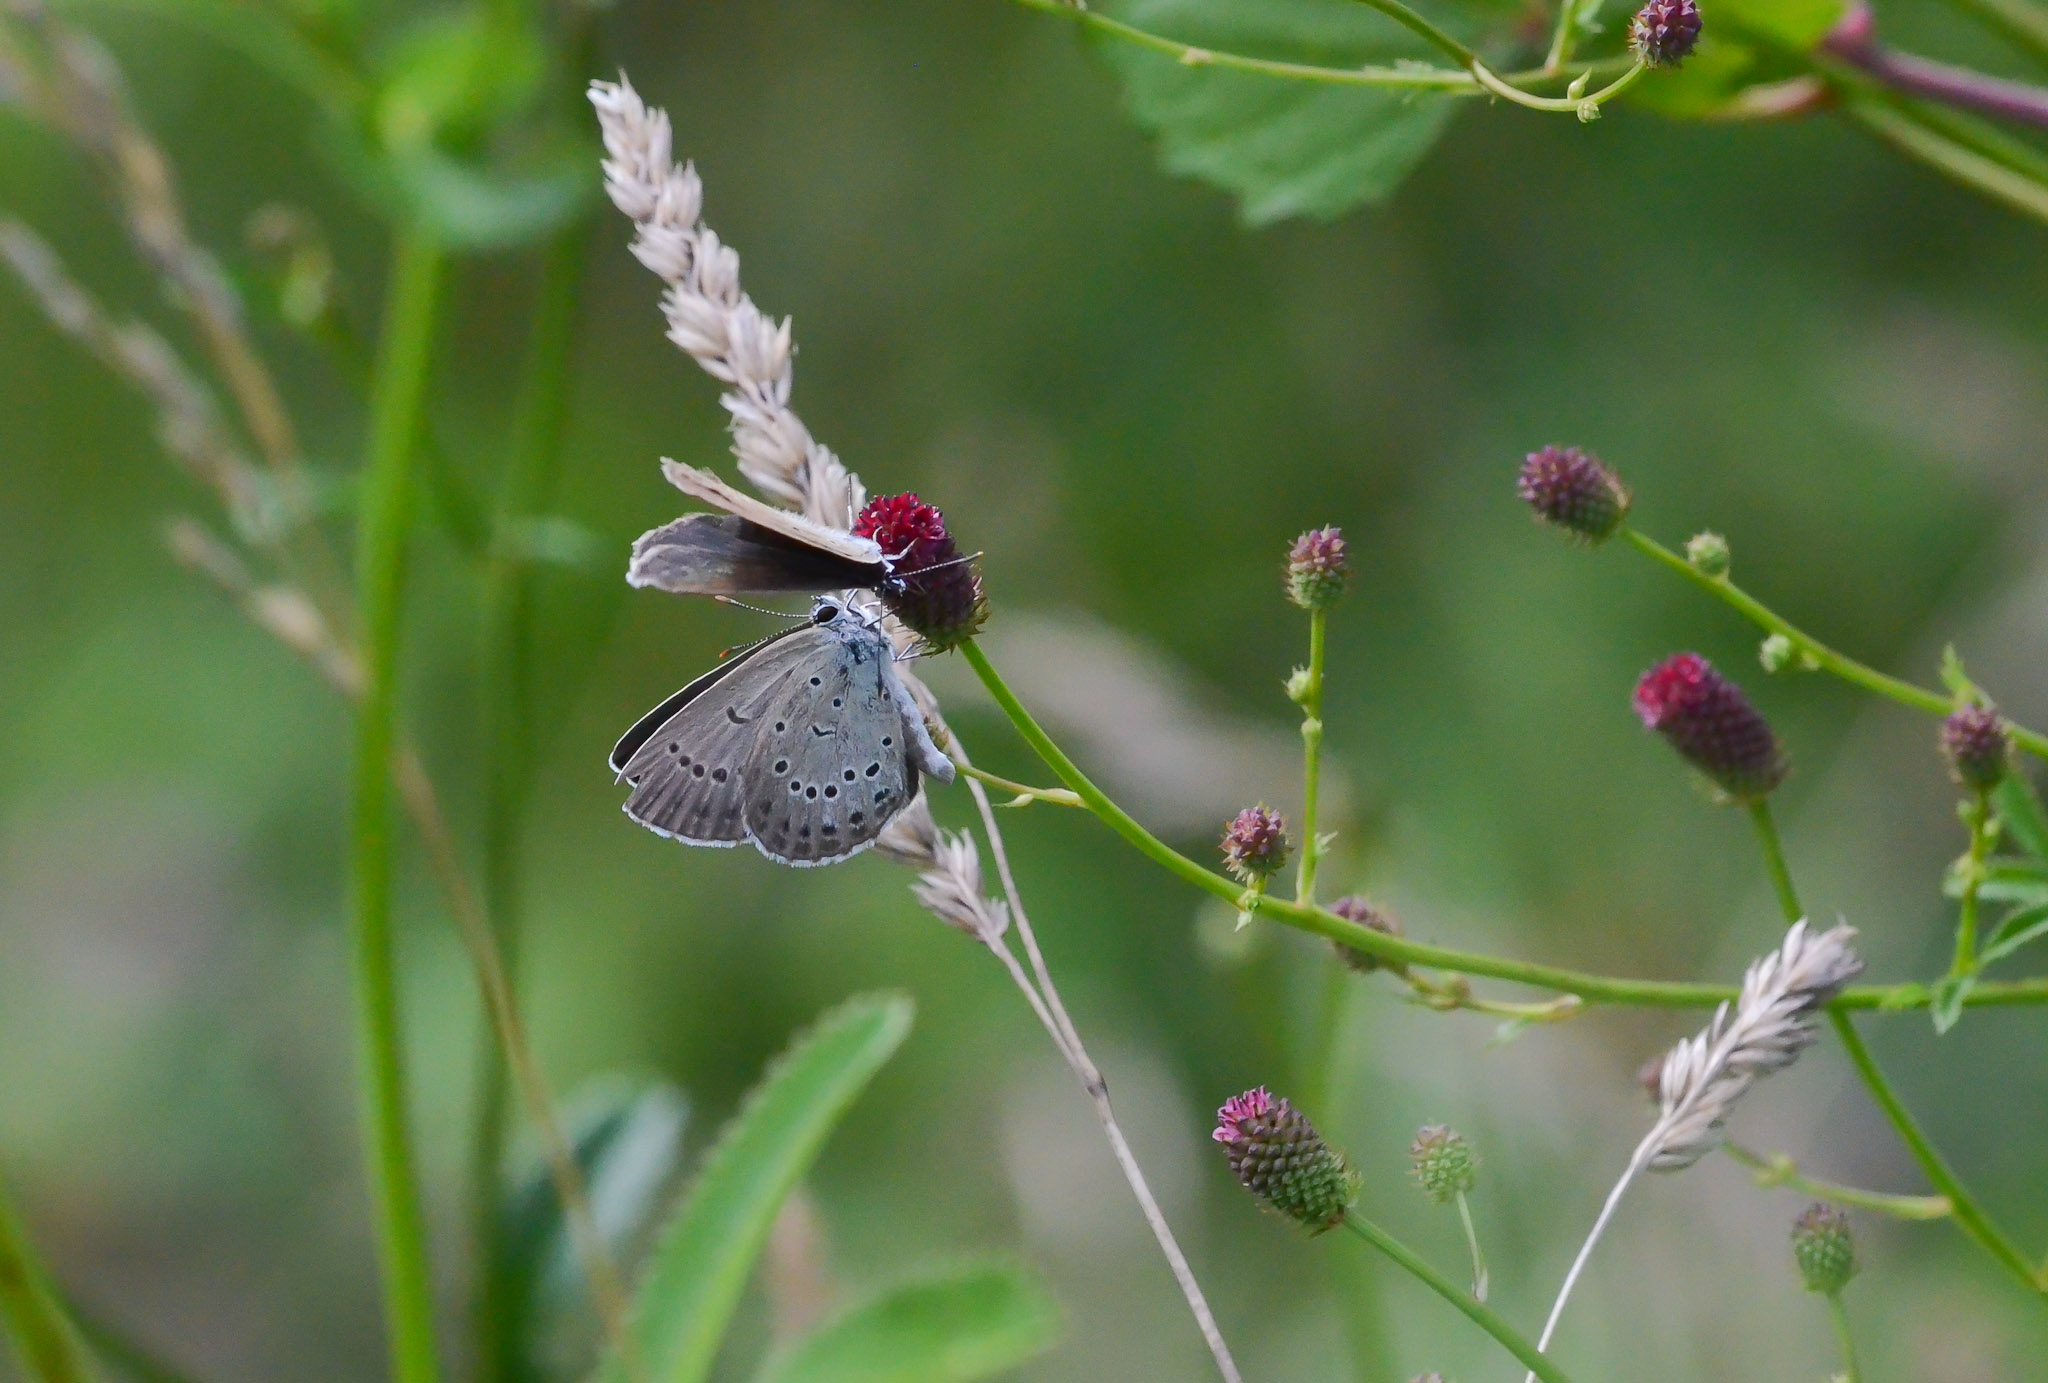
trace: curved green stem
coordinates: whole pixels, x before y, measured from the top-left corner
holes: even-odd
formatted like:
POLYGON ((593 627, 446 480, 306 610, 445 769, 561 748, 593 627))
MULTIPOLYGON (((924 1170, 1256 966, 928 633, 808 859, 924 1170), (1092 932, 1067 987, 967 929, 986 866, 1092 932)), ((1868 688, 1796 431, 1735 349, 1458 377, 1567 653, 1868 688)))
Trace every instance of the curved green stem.
POLYGON ((397 1383, 435 1383, 439 1376, 429 1264, 416 1167, 410 1137, 392 932, 392 832, 390 766, 396 737, 397 664, 416 443, 425 401, 444 268, 443 251, 428 233, 412 228, 399 233, 394 251, 382 339, 373 383, 368 451, 358 516, 358 575, 363 691, 357 714, 351 854, 352 930, 360 1111, 374 1212, 393 1376, 397 1383))
POLYGON ((1461 1190, 1456 1193, 1456 1203, 1471 1259, 1473 1278, 1471 1294, 1475 1300, 1483 1303, 1487 1298, 1489 1276, 1482 1252, 1466 1194, 1461 1190))
POLYGON ((1639 80, 1648 67, 1640 59, 1614 81, 1592 94, 1580 97, 1540 97, 1525 92, 1495 74, 1475 59, 1469 66, 1475 80, 1490 93, 1530 109, 1551 112, 1572 112, 1584 121, 1596 118, 1601 106, 1639 80))
MULTIPOLYGON (((1583 1002, 1683 1008, 1709 1008, 1738 996, 1736 986, 1610 977, 1426 944, 1370 929, 1318 907, 1266 895, 1257 902, 1257 914, 1386 960, 1499 979, 1578 996, 1583 1002)), ((989 662, 977 643, 970 640, 959 649, 1018 733, 1088 809, 1136 849, 1175 876, 1237 907, 1244 902, 1245 890, 1230 879, 1206 869, 1164 844, 1103 793, 1046 734, 989 662)), ((1893 1011, 1926 1008, 1932 999, 1928 985, 1908 984, 1851 987, 1838 996, 1831 1007, 1893 1011)), ((1971 1005, 2048 1004, 2048 978, 1978 985, 1964 1001, 1971 1005)))
POLYGON ((1041 801, 1054 805, 1079 808, 1084 805, 1077 795, 1066 789, 1049 789, 1021 783, 986 771, 972 765, 960 765, 961 772, 987 786, 1014 794, 1013 800, 999 805, 1017 807, 1041 801))
POLYGON ((1753 1170, 1754 1184, 1761 1188, 1784 1187, 1833 1204, 1857 1208, 1903 1220, 1926 1221, 1947 1218, 1953 1213, 1952 1203, 1944 1196, 1919 1196, 1863 1190, 1804 1176, 1790 1157, 1781 1153, 1767 1157, 1731 1142, 1724 1142, 1720 1149, 1733 1160, 1753 1170))
POLYGON ((2036 1293, 2048 1295, 2048 1286, 1990 1218, 1928 1139, 1875 1062, 1848 1014, 1838 1010, 1830 1012, 1831 1023, 1855 1068, 1931 1185, 1951 1202, 1954 1218, 1965 1233, 2036 1293))
POLYGON ((1495 1312, 1459 1288, 1425 1260, 1353 1208, 1345 1213, 1343 1224, 1410 1273, 1493 1338, 1513 1356, 1546 1383, 1569 1383, 1568 1375, 1495 1312))
POLYGON ((37 1383, 89 1383, 97 1376, 74 1324, 62 1306, 47 1271, 37 1255, 5 1184, 0 1182, 0 1316, 11 1334, 26 1377, 37 1383))
POLYGON ((1444 53, 1461 66, 1470 69, 1478 67, 1479 59, 1471 49, 1398 0, 1357 0, 1361 3, 1387 16, 1444 53))

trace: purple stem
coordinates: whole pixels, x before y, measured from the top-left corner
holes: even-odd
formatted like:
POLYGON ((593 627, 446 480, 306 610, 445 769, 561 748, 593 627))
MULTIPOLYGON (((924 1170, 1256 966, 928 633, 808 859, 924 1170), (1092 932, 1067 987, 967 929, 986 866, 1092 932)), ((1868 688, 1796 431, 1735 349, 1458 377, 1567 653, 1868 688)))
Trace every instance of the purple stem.
POLYGON ((1868 9, 1857 5, 1821 46, 1823 50, 1899 92, 2042 128, 2048 128, 2048 90, 1893 50, 1877 42, 1868 9))

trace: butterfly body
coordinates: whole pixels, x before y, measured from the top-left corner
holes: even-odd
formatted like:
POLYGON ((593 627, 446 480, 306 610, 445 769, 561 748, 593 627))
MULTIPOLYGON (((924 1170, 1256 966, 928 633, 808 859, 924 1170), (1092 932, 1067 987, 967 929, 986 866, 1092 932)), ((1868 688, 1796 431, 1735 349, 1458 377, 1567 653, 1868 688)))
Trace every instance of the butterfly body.
POLYGON ((675 694, 639 721, 614 747, 610 766, 633 789, 623 810, 649 830, 691 844, 728 847, 749 840, 772 860, 799 866, 834 863, 868 848, 893 816, 915 799, 923 773, 950 783, 954 765, 936 747, 896 667, 892 646, 879 628, 834 598, 820 598, 809 621, 750 646, 675 694))

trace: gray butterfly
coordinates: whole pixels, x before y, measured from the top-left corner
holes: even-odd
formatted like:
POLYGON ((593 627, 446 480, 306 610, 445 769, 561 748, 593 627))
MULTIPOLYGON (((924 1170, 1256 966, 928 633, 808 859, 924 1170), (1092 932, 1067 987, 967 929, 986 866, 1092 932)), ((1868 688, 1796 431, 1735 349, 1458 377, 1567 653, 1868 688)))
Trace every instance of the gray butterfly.
POLYGON ((651 831, 689 844, 728 847, 747 839, 772 860, 799 867, 835 863, 870 846, 886 824, 918 795, 921 772, 951 783, 955 766, 932 742, 920 712, 895 669, 893 649, 881 629, 834 597, 816 599, 809 621, 753 644, 672 696, 640 720, 612 749, 610 767, 633 788, 623 810, 651 831))

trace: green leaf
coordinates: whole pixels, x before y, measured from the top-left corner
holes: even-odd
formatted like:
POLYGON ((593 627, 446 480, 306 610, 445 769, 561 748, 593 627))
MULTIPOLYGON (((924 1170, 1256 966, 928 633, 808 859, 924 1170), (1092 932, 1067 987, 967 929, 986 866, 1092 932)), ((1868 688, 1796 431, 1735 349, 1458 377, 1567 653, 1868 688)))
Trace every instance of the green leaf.
MULTIPOLYGON (((650 1229, 679 1170, 688 1105, 679 1091, 665 1084, 645 1085, 605 1077, 571 1098, 564 1121, 599 1232, 614 1257, 622 1257, 650 1229)), ((502 1356, 512 1379, 539 1380, 547 1377, 552 1335, 588 1317, 589 1284, 548 1167, 535 1151, 510 1175, 500 1210, 501 1228, 493 1270, 499 1275, 504 1319, 494 1322, 506 1335, 502 1356)))
MULTIPOLYGON (((1159 137, 1164 165, 1171 171, 1200 178, 1238 195, 1245 220, 1257 226, 1298 214, 1326 219, 1389 195, 1443 131, 1458 99, 1434 92, 1329 84, 1190 65, 1124 41, 1104 39, 1102 52, 1123 79, 1128 107, 1139 124, 1159 137)), ((1131 0, 1114 8, 1115 17, 1151 33, 1215 50, 1334 67, 1386 65, 1420 58, 1441 65, 1444 56, 1390 20, 1354 0, 1263 0, 1250 6, 1233 0, 1131 0)), ((1461 39, 1474 35, 1470 11, 1453 6, 1449 18, 1433 10, 1430 18, 1461 39)))
POLYGON ((2048 935, 2048 901, 2031 906, 2016 909, 2005 917, 1984 944, 1979 954, 1979 965, 1988 965, 2010 955, 2043 935, 2048 935))
POLYGON ((1949 1031, 1960 1018, 1965 998, 1975 986, 1978 977, 1974 973, 1963 975, 1950 975, 1935 983, 1930 1003, 1930 1012, 1935 1032, 1940 1035, 1949 1031))
POLYGON ((1063 1327, 1058 1306, 1027 1270, 1015 1264, 985 1261, 959 1264, 918 1275, 851 1307, 764 1365, 755 1383, 970 1383, 1015 1368, 1054 1345, 1063 1327))
POLYGON ((1803 53, 1811 50, 1841 21, 1848 7, 1848 0, 1713 0, 1712 6, 1702 6, 1707 31, 1720 24, 1775 45, 1803 53))
POLYGON ((1995 788, 1992 796, 1999 820, 2010 839, 2028 854, 2038 860, 2048 861, 2048 816, 2026 775, 2015 767, 1995 788))
MULTIPOLYGON (((827 1013, 777 1060, 721 1134, 684 1201, 655 1246, 635 1299, 635 1326, 652 1379, 660 1383, 700 1383, 705 1378, 781 1204, 814 1161, 830 1131, 911 1029, 913 1006, 902 995, 860 996, 827 1013)), ((625 1374, 617 1359, 608 1359, 599 1374, 601 1383, 623 1383, 625 1374)))

